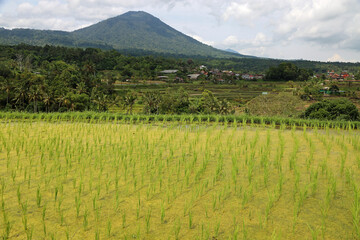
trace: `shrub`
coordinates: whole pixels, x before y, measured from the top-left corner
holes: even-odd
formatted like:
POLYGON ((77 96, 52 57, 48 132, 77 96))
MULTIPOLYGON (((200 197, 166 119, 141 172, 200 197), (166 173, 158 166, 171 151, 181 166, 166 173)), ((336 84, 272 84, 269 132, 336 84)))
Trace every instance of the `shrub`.
POLYGON ((334 100, 324 100, 320 102, 313 104, 307 108, 304 114, 305 118, 313 119, 330 120, 340 120, 353 121, 359 119, 359 112, 355 105, 350 101, 346 99, 338 99, 334 100))

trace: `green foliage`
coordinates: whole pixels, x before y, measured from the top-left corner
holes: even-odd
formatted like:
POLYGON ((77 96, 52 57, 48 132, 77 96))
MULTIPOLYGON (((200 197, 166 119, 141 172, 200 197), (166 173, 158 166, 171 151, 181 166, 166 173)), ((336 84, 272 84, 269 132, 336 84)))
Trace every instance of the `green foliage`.
MULTIPOLYGON (((44 68, 38 69, 44 73, 38 72, 34 73, 26 70, 22 72, 15 71, 15 78, 5 78, 0 75, 0 87, 6 94, 6 104, 11 108, 19 110, 26 110, 35 112, 42 111, 62 111, 66 110, 79 111, 90 110, 94 104, 99 105, 99 97, 110 94, 112 90, 112 86, 101 81, 99 77, 95 75, 89 75, 85 72, 80 71, 76 65, 68 64, 62 61, 49 62, 44 63, 44 68)), ((1 105, 4 107, 4 101, 1 105)), ((98 109, 105 109, 100 107, 98 109)))
POLYGON ((319 91, 323 88, 319 85, 313 84, 307 84, 301 91, 299 94, 300 94, 301 99, 306 100, 322 100, 323 96, 323 95, 324 94, 319 91))
POLYGON ((354 121, 359 119, 359 112, 355 105, 350 101, 346 99, 337 99, 335 100, 324 100, 320 102, 312 104, 311 106, 307 108, 304 114, 305 118, 313 119, 328 120, 339 120, 354 121))
MULTIPOLYGON (((123 55, 113 50, 107 51, 91 48, 84 49, 48 46, 40 47, 21 44, 16 46, 0 46, 0 109, 39 112, 98 110, 102 111, 114 104, 115 94, 113 83, 122 81, 139 82, 143 80, 156 80, 160 71, 167 69, 175 69, 179 71, 173 77, 178 77, 186 79, 187 74, 197 71, 198 66, 205 63, 209 69, 215 68, 226 69, 234 68, 263 70, 267 66, 277 63, 278 60, 260 59, 206 59, 196 58, 188 58, 178 59, 148 56, 135 57, 123 55)), ((149 101, 143 112, 150 113, 174 113, 178 114, 187 113, 218 113, 225 114, 232 111, 232 107, 223 98, 232 99, 236 91, 220 93, 218 99, 211 94, 205 92, 198 98, 190 99, 188 93, 184 91, 177 92, 168 90, 164 92, 164 86, 148 85, 144 92, 153 91, 161 91, 150 93, 147 97, 137 85, 129 84, 125 89, 132 89, 138 93, 125 100, 126 90, 116 91, 121 96, 116 99, 126 102, 127 113, 132 112, 132 104, 136 101, 132 97, 145 96, 138 101, 145 104, 147 98, 149 101)), ((307 99, 319 99, 323 96, 319 92, 318 84, 307 81, 308 88, 301 89, 298 94, 302 95, 307 99)), ((202 83, 206 84, 214 80, 210 73, 202 83)), ((218 94, 217 89, 221 89, 221 86, 209 87, 218 94)), ((224 76, 224 81, 235 83, 235 79, 228 79, 224 76)), ((194 93, 189 85, 183 85, 189 92, 194 93)), ((171 85, 172 88, 178 88, 178 85, 171 85)), ((270 88, 276 88, 275 84, 270 88)))
POLYGON ((133 105, 134 105, 137 98, 137 96, 136 92, 132 91, 128 91, 125 96, 122 97, 122 101, 123 107, 124 108, 128 111, 126 112, 132 114, 133 105))
POLYGON ((211 91, 205 90, 202 94, 202 98, 191 101, 187 92, 182 88, 180 88, 176 91, 172 91, 169 89, 162 95, 158 92, 148 92, 143 94, 144 112, 148 114, 175 114, 194 113, 211 114, 209 113, 227 114, 231 113, 233 109, 230 103, 225 100, 220 100, 215 97, 211 91))
POLYGON ((216 113, 221 114, 229 114, 233 110, 230 104, 230 103, 225 100, 220 100, 215 97, 211 91, 205 90, 202 94, 199 105, 197 111, 204 114, 216 113))
POLYGON ((357 80, 360 80, 360 70, 357 70, 359 71, 355 74, 354 78, 357 80))
POLYGON ((6 79, 7 78, 12 78, 13 76, 13 74, 10 68, 4 64, 2 63, 0 63, 0 77, 2 77, 6 79))
POLYGON ((191 103, 190 102, 188 93, 181 87, 176 91, 175 92, 168 89, 165 94, 162 95, 162 99, 159 106, 159 113, 166 114, 166 113, 173 114, 189 113, 189 107, 191 103))
POLYGON ((145 113, 150 114, 158 114, 159 112, 159 106, 161 101, 161 94, 160 96, 159 92, 148 92, 143 94, 144 110, 145 113))
POLYGON ((265 80, 270 81, 307 81, 312 74, 312 71, 304 69, 299 68, 295 65, 291 63, 282 63, 275 67, 270 67, 268 71, 266 73, 265 80))

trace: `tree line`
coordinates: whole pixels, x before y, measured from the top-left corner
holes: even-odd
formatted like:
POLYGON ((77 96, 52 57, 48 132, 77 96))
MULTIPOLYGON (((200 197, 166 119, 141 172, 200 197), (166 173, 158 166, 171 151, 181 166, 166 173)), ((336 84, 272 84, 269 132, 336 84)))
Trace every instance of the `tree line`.
POLYGON ((234 109, 232 105, 225 99, 221 100, 215 97, 211 91, 205 90, 202 93, 200 98, 195 98, 191 99, 188 93, 182 88, 180 88, 176 91, 168 89, 164 94, 161 94, 157 91, 147 92, 143 94, 142 98, 144 106, 144 112, 150 114, 184 114, 182 113, 191 114, 209 114, 213 113, 220 114, 225 114, 234 113, 234 109))
POLYGON ((20 71, 21 65, 15 70, 10 68, 4 64, 0 64, 0 88, 2 91, 0 97, 0 105, 3 109, 35 112, 44 111, 65 111, 72 110, 76 111, 93 110, 106 110, 108 103, 114 92, 112 83, 108 78, 105 82, 96 75, 93 64, 89 63, 85 64, 80 68, 76 65, 68 64, 62 61, 55 61, 51 62, 42 62, 41 72, 34 72, 26 67, 20 71))
POLYGON ((13 46, 0 46, 0 104, 0 109, 34 112, 93 111, 106 111, 110 105, 122 105, 130 114, 136 101, 140 102, 144 107, 143 112, 148 113, 218 113, 225 114, 231 112, 231 106, 227 101, 219 100, 209 91, 204 92, 201 98, 192 100, 184 89, 174 92, 168 90, 165 94, 154 91, 142 94, 131 92, 121 96, 114 89, 114 82, 127 78, 137 77, 155 79, 158 71, 165 69, 181 69, 180 74, 184 74, 196 65, 192 60, 181 60, 150 57, 138 57, 124 56, 114 51, 103 51, 96 49, 84 49, 46 46, 40 47, 25 45, 13 46))
POLYGON ((0 91, 0 109, 38 112, 39 111, 78 111, 91 110, 104 111, 117 100, 113 85, 115 81, 123 81, 127 79, 156 79, 158 72, 164 69, 182 69, 179 74, 186 74, 188 70, 193 65, 184 60, 168 59, 160 57, 136 57, 126 56, 114 51, 106 51, 90 48, 85 49, 48 46, 41 47, 22 44, 15 46, 0 46, 0 91))

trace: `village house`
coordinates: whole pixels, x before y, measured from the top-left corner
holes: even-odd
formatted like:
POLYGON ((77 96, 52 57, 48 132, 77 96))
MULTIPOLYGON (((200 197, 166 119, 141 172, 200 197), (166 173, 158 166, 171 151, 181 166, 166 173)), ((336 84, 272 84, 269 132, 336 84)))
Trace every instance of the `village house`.
POLYGON ((265 75, 258 74, 254 75, 250 74, 243 74, 241 75, 242 79, 247 80, 255 80, 253 79, 258 80, 262 80, 264 76, 265 75))
POLYGON ((204 65, 202 65, 198 68, 201 70, 207 70, 207 67, 204 65))
POLYGON ((350 75, 347 71, 343 71, 339 74, 335 73, 335 72, 333 69, 332 71, 328 71, 327 76, 328 79, 335 81, 339 81, 350 80, 354 78, 354 76, 350 75))
POLYGON ((197 80, 198 78, 201 74, 190 74, 186 76, 191 80, 197 80))
POLYGON ((158 76, 157 78, 160 80, 167 80, 170 78, 167 76, 158 76))
POLYGON ((178 70, 173 70, 169 69, 171 70, 164 70, 159 73, 163 74, 174 74, 178 72, 178 70))

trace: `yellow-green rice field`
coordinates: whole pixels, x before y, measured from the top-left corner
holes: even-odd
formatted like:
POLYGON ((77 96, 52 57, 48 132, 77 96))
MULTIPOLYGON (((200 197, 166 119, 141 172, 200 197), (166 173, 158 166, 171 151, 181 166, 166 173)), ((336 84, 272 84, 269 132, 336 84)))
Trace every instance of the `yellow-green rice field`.
POLYGON ((322 129, 277 129, 273 127, 259 127, 212 124, 191 124, 169 123, 131 124, 110 122, 104 123, 24 121, 0 122, 0 239, 7 239, 319 239, 360 239, 360 135, 358 130, 322 129))

